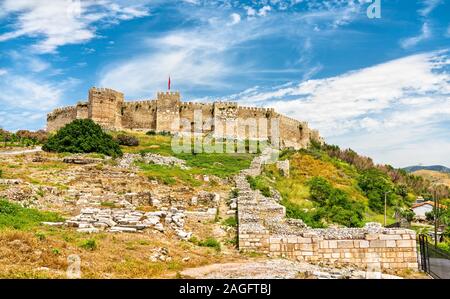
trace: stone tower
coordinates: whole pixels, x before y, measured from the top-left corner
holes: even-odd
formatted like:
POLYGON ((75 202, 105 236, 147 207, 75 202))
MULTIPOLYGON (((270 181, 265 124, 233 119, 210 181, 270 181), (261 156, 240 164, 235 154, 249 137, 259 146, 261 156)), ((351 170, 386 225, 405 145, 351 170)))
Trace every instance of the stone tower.
POLYGON ((94 88, 89 89, 88 118, 91 119, 106 129, 118 129, 122 128, 122 119, 121 110, 124 103, 124 97, 123 93, 118 92, 111 89, 101 88, 94 88))
POLYGON ((180 113, 180 109, 181 101, 179 92, 158 92, 157 97, 157 104, 156 127, 156 131, 159 132, 165 131, 174 133, 179 131, 180 113))

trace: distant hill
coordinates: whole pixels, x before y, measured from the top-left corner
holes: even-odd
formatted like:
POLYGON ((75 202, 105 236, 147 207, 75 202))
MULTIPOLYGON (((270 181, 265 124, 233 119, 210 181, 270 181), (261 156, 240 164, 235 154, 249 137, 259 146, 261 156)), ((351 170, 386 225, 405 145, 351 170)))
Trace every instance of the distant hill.
POLYGON ((434 165, 430 166, 411 166, 403 168, 406 171, 410 173, 415 172, 421 170, 427 170, 445 173, 450 173, 450 168, 440 165, 434 165))
POLYGON ((446 172, 442 172, 422 169, 423 170, 419 170, 412 172, 413 175, 420 176, 434 183, 445 185, 449 187, 450 187, 450 173, 446 172))

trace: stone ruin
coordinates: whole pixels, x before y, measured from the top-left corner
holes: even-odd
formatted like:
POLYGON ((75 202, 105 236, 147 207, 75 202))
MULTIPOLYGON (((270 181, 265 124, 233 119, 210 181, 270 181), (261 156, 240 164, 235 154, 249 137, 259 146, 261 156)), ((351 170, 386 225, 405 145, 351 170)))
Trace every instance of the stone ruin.
POLYGON ((306 226, 301 220, 287 219, 285 207, 277 203, 276 199, 263 196, 259 191, 252 190, 246 178, 248 176, 256 176, 261 173, 263 165, 270 155, 270 149, 266 149, 260 157, 255 158, 249 169, 242 171, 235 178, 236 186, 239 192, 237 200, 238 226, 238 242, 240 250, 257 252, 300 261, 333 265, 341 264, 354 266, 359 269, 369 269, 377 271, 410 269, 414 270, 418 269, 416 242, 416 234, 413 230, 383 228, 380 224, 370 223, 362 228, 343 228, 313 229, 306 226))

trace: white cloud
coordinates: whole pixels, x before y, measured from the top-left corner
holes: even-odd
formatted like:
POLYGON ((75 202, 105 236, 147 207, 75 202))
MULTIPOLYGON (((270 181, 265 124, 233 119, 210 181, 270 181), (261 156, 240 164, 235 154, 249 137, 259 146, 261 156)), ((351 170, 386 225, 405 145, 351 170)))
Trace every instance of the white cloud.
POLYGON ((9 74, 2 77, 0 84, 0 88, 2 91, 0 94, 0 103, 3 109, 20 109, 41 111, 45 111, 58 105, 63 92, 61 88, 48 82, 36 80, 31 78, 13 74, 9 74))
POLYGON ((450 164, 448 153, 450 146, 449 130, 450 108, 450 60, 446 51, 413 55, 371 67, 346 73, 340 76, 303 82, 299 84, 266 91, 256 88, 231 97, 243 104, 273 107, 280 112, 295 118, 309 121, 312 127, 319 129, 328 142, 334 142, 346 147, 351 147, 365 154, 373 156, 378 162, 385 162, 400 166, 421 162, 425 164, 438 162, 450 164), (433 152, 427 153, 429 146, 433 152), (417 151, 417 158, 413 153, 417 151))
POLYGON ((438 6, 444 1, 441 0, 423 0, 423 3, 424 7, 418 11, 421 16, 427 16, 438 6))
POLYGON ((412 37, 405 39, 401 41, 401 46, 406 49, 410 48, 415 46, 421 42, 430 38, 432 34, 431 30, 428 23, 424 23, 421 29, 421 33, 417 36, 412 37))
POLYGON ((5 75, 9 72, 5 69, 0 68, 0 76, 1 76, 5 75))
POLYGON ((0 8, 5 15, 9 15, 14 21, 12 31, 6 32, 0 35, 0 42, 24 36, 34 38, 38 37, 38 41, 32 48, 39 53, 50 53, 55 51, 59 47, 64 45, 84 43, 92 39, 96 36, 96 24, 101 21, 114 23, 123 20, 127 20, 148 15, 148 11, 141 5, 120 5, 109 0, 100 0, 96 1, 92 0, 83 1, 73 0, 5 0, 0 4, 0 8))
POLYGON ((267 6, 263 6, 258 12, 258 15, 261 16, 266 16, 268 13, 269 12, 272 10, 271 6, 265 5, 267 6))
POLYGON ((0 126, 9 130, 15 130, 27 128, 45 128, 46 114, 54 108, 64 106, 62 99, 65 97, 65 92, 78 84, 78 80, 70 78, 60 82, 53 82, 31 75, 24 75, 11 72, 8 72, 1 76, 0 85, 0 108, 0 126))
MULTIPOLYGON (((229 52, 241 44, 266 35, 272 34, 274 29, 259 30, 263 25, 264 20, 253 20, 256 22, 246 23, 241 22, 231 26, 226 26, 227 19, 217 18, 207 26, 187 30, 173 31, 156 38, 147 38, 145 42, 144 53, 123 61, 112 63, 102 71, 99 81, 100 85, 117 88, 130 96, 140 96, 145 95, 165 87, 169 74, 172 78, 173 87, 185 90, 192 90, 196 88, 224 88, 227 84, 225 78, 232 75, 236 70, 229 57, 234 55, 229 52)), ((240 63, 241 71, 247 67, 244 63, 240 63)))

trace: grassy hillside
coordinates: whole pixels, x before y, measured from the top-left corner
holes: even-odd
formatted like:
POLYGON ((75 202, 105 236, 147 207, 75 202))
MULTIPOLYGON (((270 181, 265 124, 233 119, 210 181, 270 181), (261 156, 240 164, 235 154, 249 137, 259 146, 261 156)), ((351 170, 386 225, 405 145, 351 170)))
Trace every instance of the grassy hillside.
MULTIPOLYGON (((178 167, 170 167, 152 164, 139 163, 138 165, 141 169, 149 178, 158 180, 168 185, 173 185, 179 182, 185 183, 191 186, 197 186, 201 184, 195 177, 202 175, 213 175, 222 178, 227 178, 237 174, 240 170, 248 168, 255 154, 242 153, 175 153, 172 149, 172 137, 169 135, 149 135, 137 132, 126 132, 126 134, 136 137, 139 141, 139 146, 121 146, 123 153, 132 153, 139 154, 152 153, 167 156, 173 156, 186 161, 186 165, 191 169, 181 169, 178 167)), ((123 132, 117 132, 112 135, 123 134, 123 132)))
POLYGON ((445 173, 436 171, 428 170, 419 170, 412 173, 414 175, 422 177, 434 183, 438 184, 442 184, 447 186, 450 187, 450 173, 445 173))
POLYGON ((266 166, 264 173, 251 182, 254 187, 267 193, 272 187, 281 193, 282 199, 282 204, 286 206, 288 216, 301 219, 313 227, 323 227, 337 224, 352 227, 362 226, 366 222, 383 222, 384 216, 384 192, 390 192, 387 196, 388 205, 387 220, 388 225, 395 222, 393 216, 396 208, 407 210, 414 196, 393 183, 387 175, 376 169, 359 170, 354 166, 337 158, 333 158, 323 151, 315 149, 296 151, 287 151, 281 154, 280 160, 290 160, 290 175, 288 179, 280 174, 275 165, 266 166))

